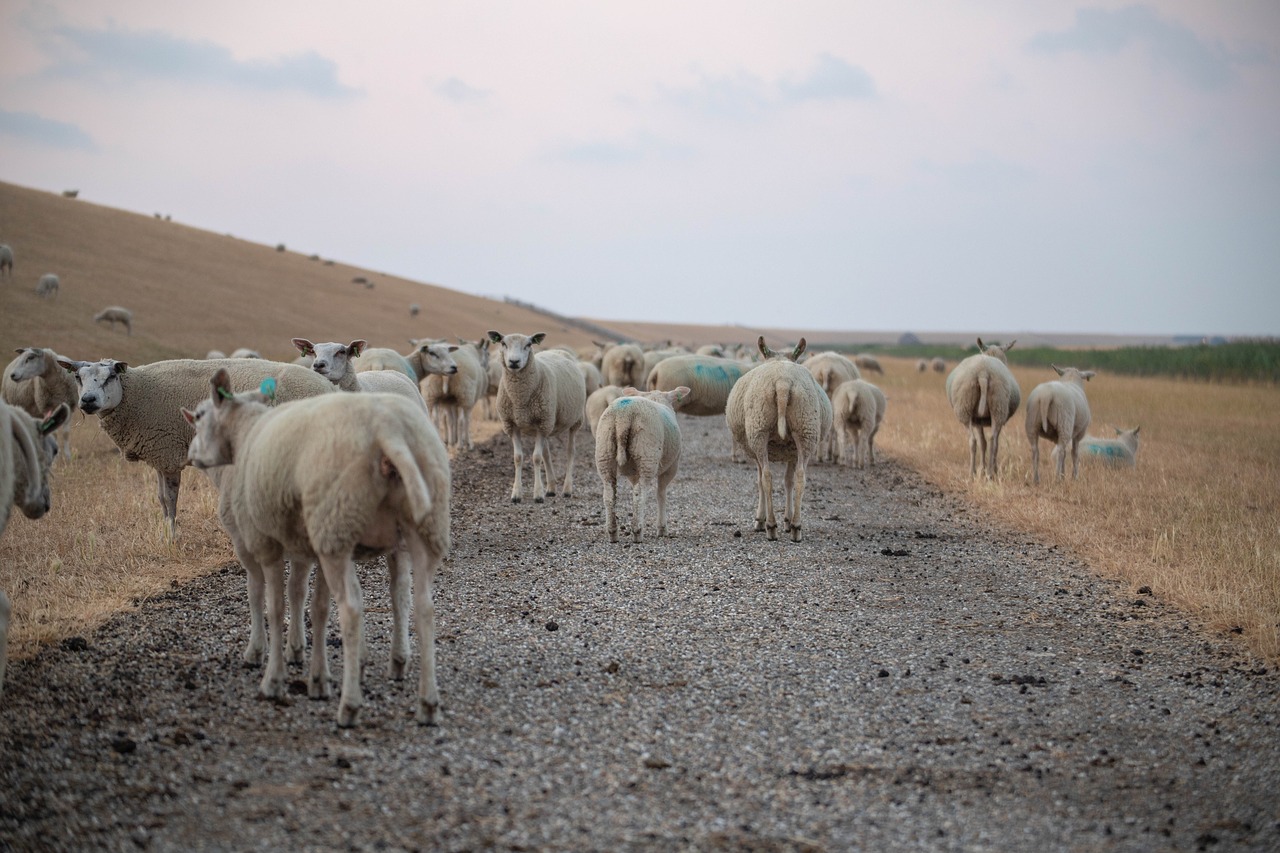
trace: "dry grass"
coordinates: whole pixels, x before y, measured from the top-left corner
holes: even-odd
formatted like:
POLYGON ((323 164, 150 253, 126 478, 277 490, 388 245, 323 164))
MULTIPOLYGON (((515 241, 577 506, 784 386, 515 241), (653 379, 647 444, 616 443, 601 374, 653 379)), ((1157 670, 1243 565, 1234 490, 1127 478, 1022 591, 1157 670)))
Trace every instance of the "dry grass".
MULTIPOLYGON (((1087 387, 1093 415, 1092 435, 1111 435, 1109 426, 1143 426, 1137 469, 1113 469, 1082 459, 1080 479, 1057 482, 1049 469, 1048 444, 1041 442, 1042 485, 1031 486, 1030 455, 1021 408, 1002 435, 1001 476, 996 483, 969 480, 967 435, 946 404, 942 374, 916 374, 913 362, 886 359, 887 376, 879 380, 891 400, 879 443, 885 452, 914 467, 942 489, 964 494, 999 522, 1076 552, 1102 575, 1122 580, 1135 591, 1144 586, 1203 620, 1210 629, 1240 633, 1254 653, 1273 661, 1280 657, 1280 471, 1280 390, 1272 386, 1228 386, 1160 379, 1099 375, 1087 387)), ((1049 370, 1014 369, 1025 397, 1036 384, 1054 378, 1049 370)))

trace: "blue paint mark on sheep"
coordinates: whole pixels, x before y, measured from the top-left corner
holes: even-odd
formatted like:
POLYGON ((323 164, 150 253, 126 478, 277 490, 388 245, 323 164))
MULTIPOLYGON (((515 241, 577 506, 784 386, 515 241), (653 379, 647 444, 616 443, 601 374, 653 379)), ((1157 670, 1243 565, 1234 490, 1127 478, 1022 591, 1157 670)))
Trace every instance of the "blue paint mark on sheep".
POLYGON ((628 406, 632 403, 634 398, 624 397, 614 400, 613 407, 618 408, 622 408, 628 406))
POLYGON ((1112 445, 1085 444, 1084 448, 1089 454, 1111 457, 1118 457, 1127 455, 1126 450, 1120 446, 1112 445))

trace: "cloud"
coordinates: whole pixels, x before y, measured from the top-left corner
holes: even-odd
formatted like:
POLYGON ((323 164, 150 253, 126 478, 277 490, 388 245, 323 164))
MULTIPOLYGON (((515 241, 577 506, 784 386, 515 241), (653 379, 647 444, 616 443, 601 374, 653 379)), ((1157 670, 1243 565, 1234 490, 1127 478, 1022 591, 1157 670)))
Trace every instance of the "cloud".
POLYGON ((97 146, 92 137, 76 125, 46 118, 32 112, 13 112, 0 110, 0 133, 7 134, 55 148, 88 151, 97 151, 97 146))
POLYGON ((565 144, 551 151, 545 159, 580 164, 607 165, 632 164, 647 160, 670 160, 688 157, 692 152, 689 148, 646 134, 635 134, 631 138, 619 140, 598 140, 565 144))
POLYGON ((810 100, 860 99, 873 98, 876 93, 875 81, 865 70, 824 52, 819 56, 816 67, 805 77, 795 81, 783 81, 777 84, 783 99, 790 102, 797 102, 810 100))
POLYGON ((53 39, 56 48, 63 56, 44 72, 45 77, 99 80, 166 80, 262 91, 297 91, 321 98, 346 97, 358 92, 338 82, 336 62, 311 51, 271 60, 237 60, 226 47, 209 41, 184 39, 159 31, 129 30, 113 26, 105 29, 90 29, 62 25, 48 28, 42 34, 53 39))
POLYGON ((1221 88, 1234 80, 1233 58, 1219 45, 1208 43, 1183 26, 1166 21, 1146 6, 1134 5, 1113 11, 1099 8, 1078 9, 1074 26, 1065 30, 1039 33, 1028 43, 1032 52, 1048 54, 1071 53, 1115 55, 1135 44, 1145 45, 1155 65, 1170 68, 1192 84, 1203 89, 1221 88))
POLYGON ((730 76, 711 76, 699 73, 696 86, 678 88, 658 86, 659 98, 685 110, 719 118, 742 119, 755 117, 770 106, 769 86, 760 78, 745 72, 730 76))
POLYGON ((492 94, 490 91, 476 88, 455 77, 451 77, 434 87, 435 92, 443 97, 456 103, 475 102, 485 100, 492 94))

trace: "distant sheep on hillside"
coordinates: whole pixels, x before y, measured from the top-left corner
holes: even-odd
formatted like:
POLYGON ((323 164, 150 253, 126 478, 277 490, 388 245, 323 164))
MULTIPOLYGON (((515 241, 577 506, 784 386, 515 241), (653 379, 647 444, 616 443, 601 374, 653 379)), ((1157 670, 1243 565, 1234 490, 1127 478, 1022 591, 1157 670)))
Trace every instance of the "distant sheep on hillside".
POLYGON ((108 306, 95 314, 93 318, 94 323, 105 322, 114 330, 116 323, 120 323, 125 329, 127 334, 131 336, 132 326, 132 311, 120 306, 108 306))
POLYGON ((60 286, 60 282, 58 276, 52 273, 47 273, 39 279, 35 292, 38 296, 44 298, 51 298, 57 295, 60 286))

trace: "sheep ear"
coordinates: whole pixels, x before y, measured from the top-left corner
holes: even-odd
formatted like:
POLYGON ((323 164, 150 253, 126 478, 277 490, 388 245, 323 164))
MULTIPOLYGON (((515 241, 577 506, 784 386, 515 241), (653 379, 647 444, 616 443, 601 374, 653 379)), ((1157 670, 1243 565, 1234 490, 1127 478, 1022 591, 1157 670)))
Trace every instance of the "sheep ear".
POLYGON ((691 388, 684 386, 679 386, 671 392, 673 404, 678 405, 682 404, 687 401, 691 393, 691 388))
POLYGON ((1051 364, 1052 369, 1060 376, 1064 375, 1064 369, 1060 368, 1055 364, 1051 364))
POLYGON ((292 341, 293 345, 304 355, 315 355, 314 344, 310 341, 303 338, 293 338, 292 341))
POLYGON ((774 353, 767 345, 763 335, 758 337, 757 346, 762 356, 767 359, 773 357, 774 353))
POLYGON ((38 429, 41 435, 46 435, 54 430, 66 422, 70 415, 70 409, 65 402, 61 404, 40 423, 38 429))
POLYGON ((233 399, 233 395, 231 390, 229 372, 224 368, 219 368, 210 380, 211 390, 211 398, 216 406, 222 406, 224 402, 233 399))
POLYGON ((1002 348, 1006 353, 1013 348, 1017 341, 1015 338, 1002 348))
POLYGON ((797 361, 804 352, 807 346, 806 338, 801 337, 797 345, 789 358, 793 361, 797 361))
POLYGON ((981 338, 982 337, 977 337, 976 340, 979 352, 985 351, 986 347, 981 338))
POLYGON ((347 350, 351 357, 359 357, 367 345, 367 341, 362 339, 353 341, 347 346, 347 350))
POLYGON ((113 369, 116 374, 122 374, 128 369, 129 365, 125 362, 116 361, 111 364, 113 369))
POLYGON ((503 335, 497 331, 489 330, 486 335, 490 341, 497 344, 501 344, 503 340, 503 335))
POLYGON ((530 340, 532 344, 537 345, 541 344, 546 337, 546 333, 539 332, 531 336, 530 340))
POLYGON ((78 369, 86 365, 87 362, 73 360, 61 357, 56 358, 58 364, 68 371, 74 373, 78 372, 78 369))
POLYGON ((627 386, 622 389, 622 396, 633 396, 637 395, 641 393, 638 389, 633 386, 627 386))
POLYGON ((1085 371, 1081 374, 1086 381, 1097 375, 1095 371, 1085 371))
POLYGON ((180 411, 185 421, 194 426, 195 416, 195 412, 182 407, 180 411))
POLYGON ((449 345, 447 348, 448 352, 454 352, 459 351, 460 347, 456 345, 449 345))

